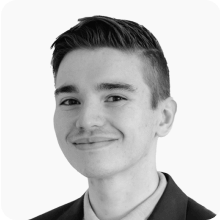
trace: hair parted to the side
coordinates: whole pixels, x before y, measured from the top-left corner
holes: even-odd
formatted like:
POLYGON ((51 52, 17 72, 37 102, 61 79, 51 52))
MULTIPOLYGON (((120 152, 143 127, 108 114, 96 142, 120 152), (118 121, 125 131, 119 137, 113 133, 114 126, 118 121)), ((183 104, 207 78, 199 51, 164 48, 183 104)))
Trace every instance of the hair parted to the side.
POLYGON ((161 47, 159 43, 152 33, 143 26, 131 21, 112 18, 104 16, 94 16, 92 17, 87 17, 78 19, 79 23, 59 36, 51 46, 51 50, 54 47, 51 63, 53 69, 54 79, 56 82, 57 73, 62 60, 66 54, 76 49, 94 49, 104 47, 114 48, 124 52, 141 52, 144 58, 149 60, 153 68, 152 74, 143 74, 146 83, 149 87, 151 91, 151 103, 152 109, 156 109, 160 100, 164 100, 170 96, 170 90, 169 69, 161 47))

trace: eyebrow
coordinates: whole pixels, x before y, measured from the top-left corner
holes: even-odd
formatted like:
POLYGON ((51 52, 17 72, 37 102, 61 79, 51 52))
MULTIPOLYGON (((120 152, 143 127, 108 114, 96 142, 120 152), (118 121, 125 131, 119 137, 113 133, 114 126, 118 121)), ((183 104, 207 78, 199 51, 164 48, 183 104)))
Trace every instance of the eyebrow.
MULTIPOLYGON (((129 84, 117 82, 118 83, 103 83, 96 85, 95 90, 98 91, 104 91, 117 90, 121 90, 130 92, 134 92, 138 89, 133 86, 129 84)), ((54 93, 55 97, 63 93, 79 93, 79 90, 77 86, 73 85, 64 85, 56 89, 54 93)))

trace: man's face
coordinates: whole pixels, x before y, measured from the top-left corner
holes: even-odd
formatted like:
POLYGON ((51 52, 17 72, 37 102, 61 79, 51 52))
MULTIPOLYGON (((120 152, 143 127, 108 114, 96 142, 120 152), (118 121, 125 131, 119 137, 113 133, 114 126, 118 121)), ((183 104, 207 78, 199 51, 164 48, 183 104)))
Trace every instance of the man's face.
POLYGON ((54 124, 57 137, 60 146, 67 159, 73 167, 86 177, 95 178, 99 178, 113 175, 126 170, 144 160, 150 160, 153 154, 151 153, 156 144, 156 132, 158 121, 158 115, 157 111, 151 109, 150 100, 150 91, 143 79, 143 69, 150 72, 150 67, 144 67, 143 61, 135 54, 127 54, 115 49, 104 48, 93 50, 81 49, 73 51, 67 54, 62 61, 59 68, 56 81, 56 89, 58 89, 56 100, 56 108, 54 118, 54 124))

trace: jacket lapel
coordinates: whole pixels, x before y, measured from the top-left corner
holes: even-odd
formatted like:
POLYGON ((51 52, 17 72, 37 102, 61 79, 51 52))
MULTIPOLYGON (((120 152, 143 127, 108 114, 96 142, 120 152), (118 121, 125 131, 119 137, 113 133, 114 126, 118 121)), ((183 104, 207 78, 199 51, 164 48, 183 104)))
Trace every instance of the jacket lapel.
POLYGON ((65 212, 64 214, 60 216, 57 220, 82 220, 84 216, 84 209, 83 204, 85 192, 79 199, 75 200, 72 206, 66 211, 65 212))
POLYGON ((166 219, 173 220, 185 220, 186 218, 186 214, 187 208, 188 198, 175 183, 169 174, 163 173, 165 176, 167 180, 167 185, 163 194, 160 199, 155 208, 148 219, 149 220, 162 220, 166 219))

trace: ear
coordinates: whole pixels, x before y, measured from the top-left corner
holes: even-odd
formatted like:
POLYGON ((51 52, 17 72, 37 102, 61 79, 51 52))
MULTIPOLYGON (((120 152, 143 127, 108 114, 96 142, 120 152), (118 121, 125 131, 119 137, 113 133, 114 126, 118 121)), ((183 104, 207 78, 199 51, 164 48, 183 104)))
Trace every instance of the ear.
POLYGON ((174 121, 175 116, 177 109, 177 103, 172 99, 174 98, 169 97, 160 104, 159 108, 159 114, 160 114, 158 126, 157 130, 157 134, 159 137, 163 137, 167 135, 171 129, 172 125, 174 121))

